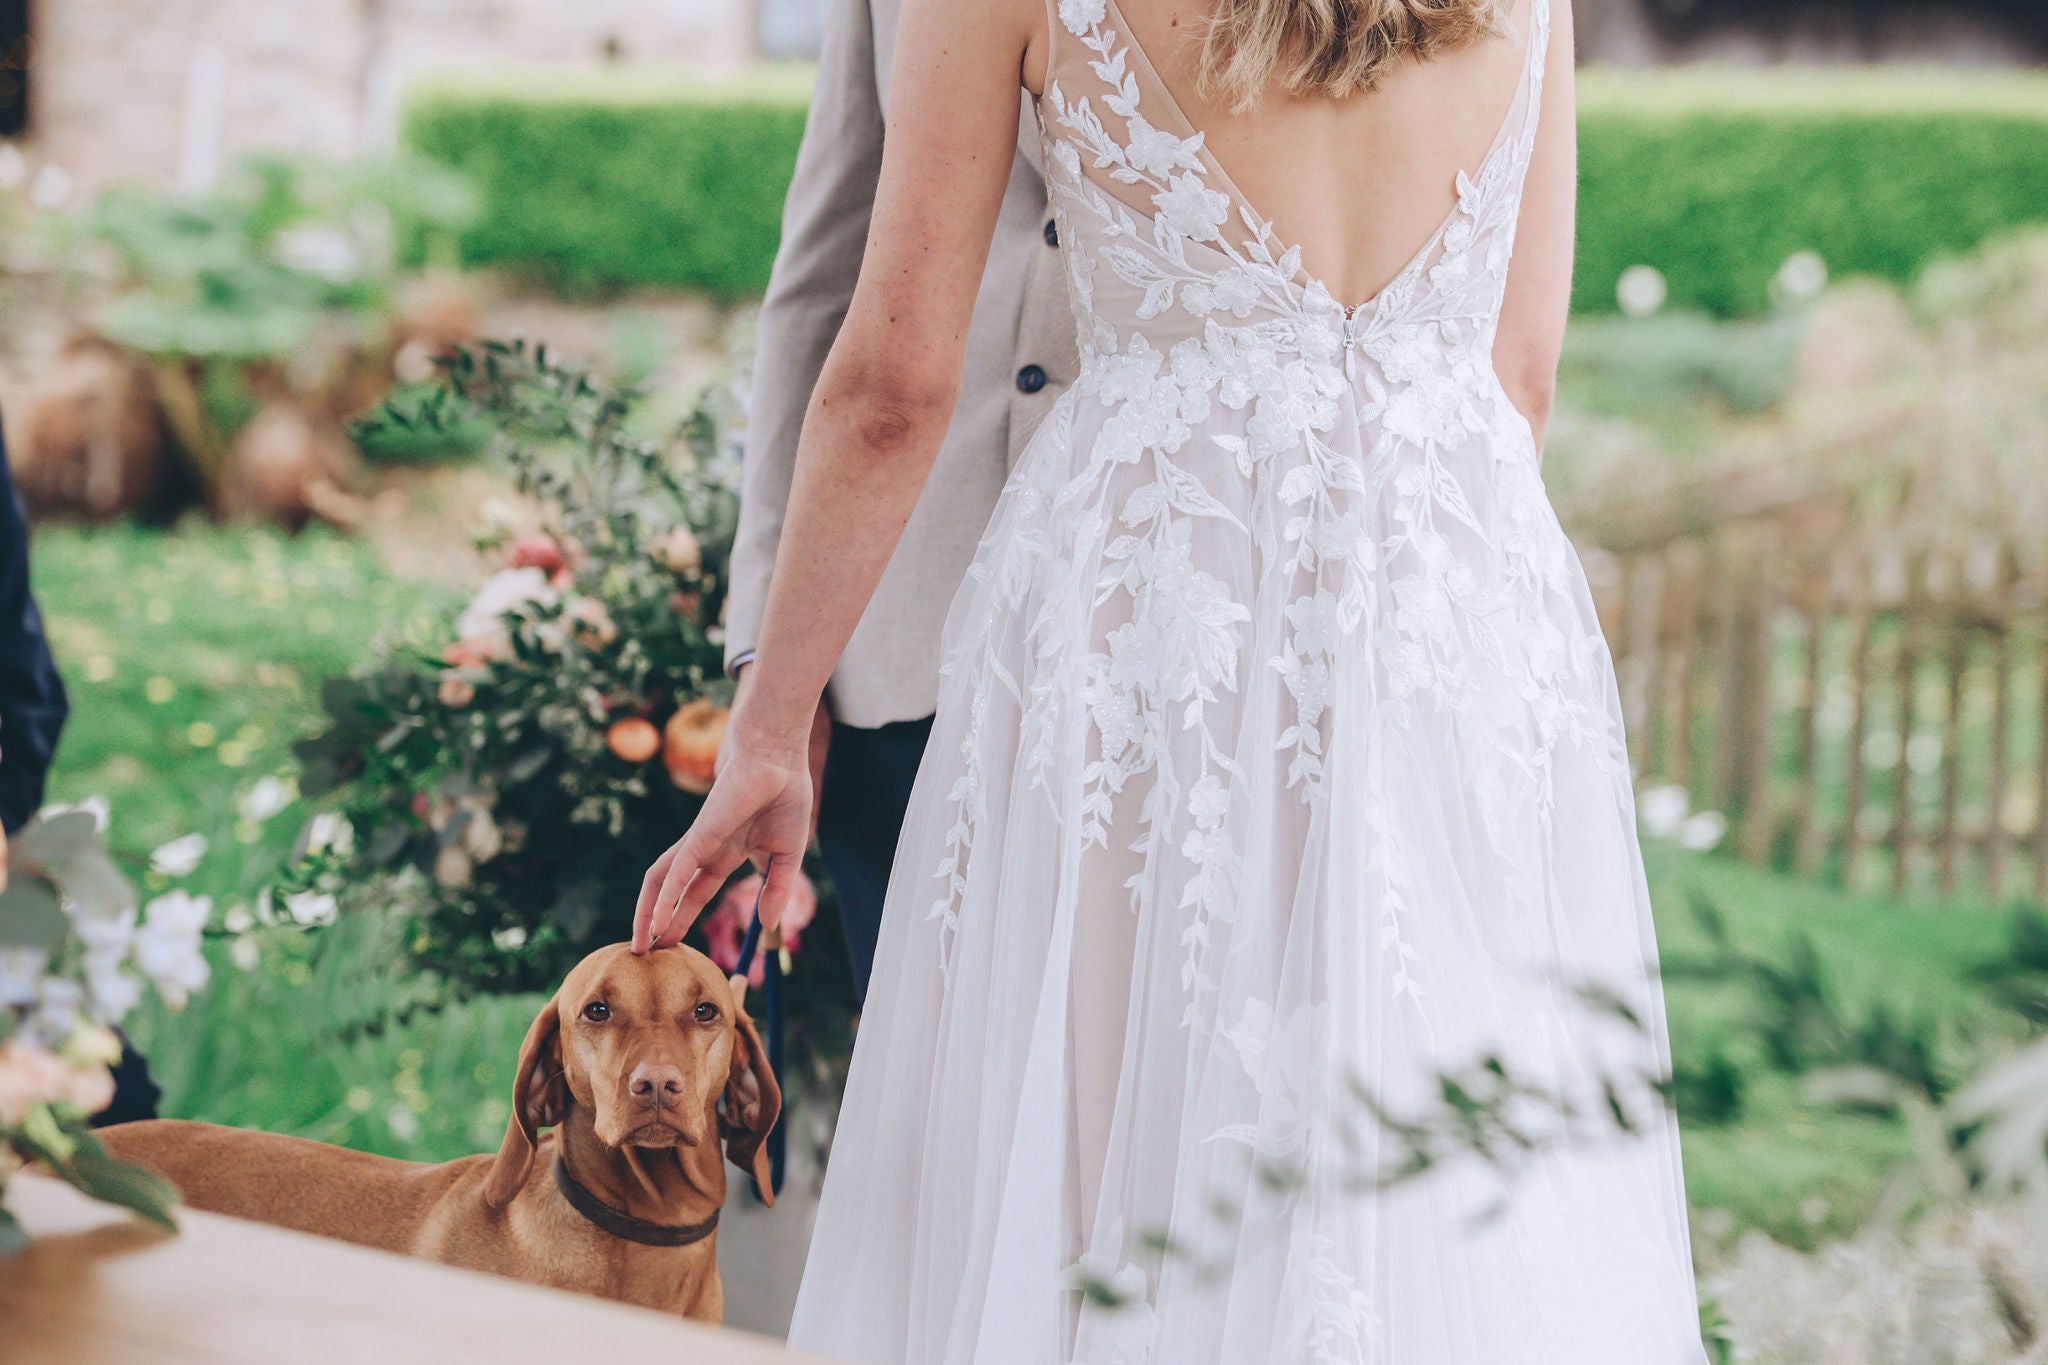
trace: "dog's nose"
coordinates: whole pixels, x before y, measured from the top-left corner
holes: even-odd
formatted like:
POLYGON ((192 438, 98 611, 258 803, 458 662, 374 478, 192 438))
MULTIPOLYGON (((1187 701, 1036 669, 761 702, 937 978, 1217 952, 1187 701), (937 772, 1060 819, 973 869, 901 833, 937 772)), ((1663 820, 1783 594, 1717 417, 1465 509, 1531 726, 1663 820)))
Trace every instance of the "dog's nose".
POLYGON ((629 1078, 629 1092, 636 1100, 650 1108, 672 1108, 681 1101, 684 1085, 682 1073, 677 1067, 660 1064, 642 1064, 635 1067, 629 1078))

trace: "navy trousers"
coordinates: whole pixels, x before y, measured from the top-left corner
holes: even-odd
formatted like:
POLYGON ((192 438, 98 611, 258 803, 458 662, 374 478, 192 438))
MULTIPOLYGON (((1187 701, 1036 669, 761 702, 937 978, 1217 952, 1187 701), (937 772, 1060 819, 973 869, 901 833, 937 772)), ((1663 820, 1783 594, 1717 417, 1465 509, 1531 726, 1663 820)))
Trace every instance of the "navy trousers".
POLYGON ((822 856, 834 887, 858 994, 864 1001, 872 969, 888 882, 910 795, 933 723, 930 718, 867 729, 835 724, 819 800, 819 839, 822 856))

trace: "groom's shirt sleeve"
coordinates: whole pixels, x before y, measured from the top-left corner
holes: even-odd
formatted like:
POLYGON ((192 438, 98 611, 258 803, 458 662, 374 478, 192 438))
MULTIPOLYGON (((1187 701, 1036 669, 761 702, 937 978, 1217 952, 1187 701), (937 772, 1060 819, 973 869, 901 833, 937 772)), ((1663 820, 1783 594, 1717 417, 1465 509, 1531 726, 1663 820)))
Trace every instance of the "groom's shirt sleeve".
POLYGON ((731 561, 726 616, 726 665, 729 673, 751 659, 758 638, 772 567, 785 518, 799 433, 812 391, 849 306, 866 245, 881 165, 884 126, 870 0, 833 0, 824 37, 817 82, 784 211, 781 241, 757 324, 756 363, 747 425, 741 511, 731 561))

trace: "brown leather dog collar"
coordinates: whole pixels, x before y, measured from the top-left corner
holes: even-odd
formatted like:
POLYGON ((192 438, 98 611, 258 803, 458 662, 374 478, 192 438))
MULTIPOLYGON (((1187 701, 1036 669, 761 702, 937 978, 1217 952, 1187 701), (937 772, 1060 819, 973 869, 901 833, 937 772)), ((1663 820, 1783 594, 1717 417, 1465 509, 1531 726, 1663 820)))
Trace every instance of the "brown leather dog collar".
POLYGON ((553 1167, 557 1187, 572 1208, 592 1224, 611 1235, 639 1244, 661 1247, 683 1247, 704 1240, 717 1229, 720 1211, 715 1210, 707 1219, 691 1225, 663 1225, 634 1217, 601 1201, 570 1174, 558 1156, 553 1167))

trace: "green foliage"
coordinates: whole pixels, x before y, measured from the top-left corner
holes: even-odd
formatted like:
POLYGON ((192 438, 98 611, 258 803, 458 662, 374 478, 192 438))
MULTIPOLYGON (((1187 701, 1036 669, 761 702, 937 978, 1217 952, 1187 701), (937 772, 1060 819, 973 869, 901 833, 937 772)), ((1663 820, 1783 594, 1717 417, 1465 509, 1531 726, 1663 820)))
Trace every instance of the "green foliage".
POLYGON ((737 517, 733 460, 714 435, 694 448, 684 433, 661 441, 641 436, 630 422, 640 395, 606 387, 519 344, 487 343, 452 356, 447 385, 426 401, 387 409, 380 424, 441 429, 488 421, 523 493, 548 510, 547 536, 512 546, 507 567, 449 633, 447 654, 404 650, 320 689, 329 728, 298 746, 307 795, 329 794, 361 837, 334 868, 311 868, 357 899, 415 904, 418 922, 412 950, 422 964, 464 985, 498 991, 549 988, 593 946, 617 939, 647 864, 692 821, 702 798, 672 781, 644 754, 625 759, 608 742, 610 730, 628 720, 661 726, 683 703, 725 691, 721 647, 711 633, 725 595, 723 564, 737 517), (661 550, 676 535, 685 549, 679 558, 661 550))
MULTIPOLYGON (((1816 250, 1835 274, 1870 274, 1904 283, 1936 256, 1967 250, 2014 226, 2048 220, 2048 82, 2027 75, 1948 80, 1807 73, 1769 75, 1721 72, 1593 73, 1582 81, 1580 126, 1582 193, 1575 309, 1587 313, 1614 312, 1620 274, 1645 263, 1665 273, 1672 307, 1734 317, 1766 312, 1774 276, 1794 253, 1816 250)), ((784 77, 712 88, 682 77, 617 85, 584 81, 540 87, 440 86, 411 102, 404 135, 411 148, 462 170, 484 190, 491 212, 461 239, 466 261, 528 270, 558 287, 584 291, 643 286, 690 288, 729 298, 757 295, 765 288, 809 93, 802 80, 784 77)), ((1735 387, 1749 395, 1756 383, 1745 375, 1735 387)))
POLYGON ((1696 312, 1668 311, 1644 319, 1580 315, 1567 332, 1561 368, 1561 384, 1568 385, 1574 402, 1588 411, 1608 414, 1671 413, 1675 422, 1698 429, 1703 402, 1737 415, 1754 415, 1772 409, 1791 388, 1804 318, 1789 310, 1758 321, 1717 321, 1696 312))
POLYGON ((148 354, 235 360, 275 359, 293 355, 342 318, 380 325, 389 302, 399 248, 427 233, 454 231, 476 215, 477 197, 458 176, 414 156, 386 163, 332 163, 266 155, 243 162, 221 190, 192 199, 130 185, 106 191, 81 220, 59 231, 75 245, 98 246, 108 255, 118 292, 100 322, 108 337, 148 354))
POLYGON ((1744 865, 1729 856, 1701 856, 1653 842, 1644 848, 1663 958, 1688 1189, 1700 1234, 1707 1242, 1729 1244, 1752 1227, 1798 1249, 1853 1232, 1876 1210, 1899 1165, 1916 1157, 1911 1125, 1897 1103, 1875 1109, 1858 1096, 1884 1093, 1873 1075, 1868 1092, 1832 1085, 1834 1078, 1867 1074, 1877 1030, 1861 1026, 1881 1011, 1895 1020, 1935 1020, 1939 1083, 1970 1074, 2025 1039, 2025 1025, 1978 984, 1982 965, 2006 956, 2012 921, 1993 906, 1965 901, 1942 904, 1850 893, 1744 865), (1782 1050, 1770 1042, 1802 996, 1794 986, 1785 1005, 1767 1004, 1759 982, 1746 973, 1697 970, 1720 958, 1713 932, 1692 909, 1696 896, 1721 912, 1728 940, 1790 982, 1801 978, 1788 964, 1798 939, 1810 943, 1829 1014, 1798 1010, 1814 1023, 1782 1050), (1717 1053, 1742 1074, 1741 1112, 1733 1123, 1713 1124, 1688 1105, 1688 1082, 1715 1068, 1717 1053), (1798 1069, 1783 1070, 1773 1058, 1791 1052, 1798 1069))
POLYGON ((762 293, 780 234, 781 210, 804 124, 807 91, 795 81, 708 88, 679 81, 627 89, 581 85, 543 90, 447 87, 421 95, 408 106, 405 137, 412 149, 456 168, 482 188, 491 211, 460 239, 465 264, 510 267, 571 293, 599 293, 631 287, 682 288, 733 299, 762 293))
POLYGON ((1753 315, 1768 309, 1773 277, 1798 251, 1817 251, 1835 275, 1871 275, 1905 284, 1938 256, 1966 251, 2011 228, 2048 220, 2048 83, 2031 76, 1950 81, 1801 72, 1770 77, 1722 72, 1595 77, 1584 82, 1580 119, 1581 212, 1574 308, 1583 312, 1613 312, 1620 275, 1634 265, 1652 265, 1666 276, 1672 304, 1723 316, 1753 315))
POLYGON ((163 1230, 176 1230, 172 1212, 179 1201, 177 1190, 158 1174, 143 1167, 116 1159, 89 1130, 72 1134, 72 1149, 64 1160, 53 1160, 47 1152, 44 1156, 55 1172, 89 1197, 132 1211, 163 1230))

